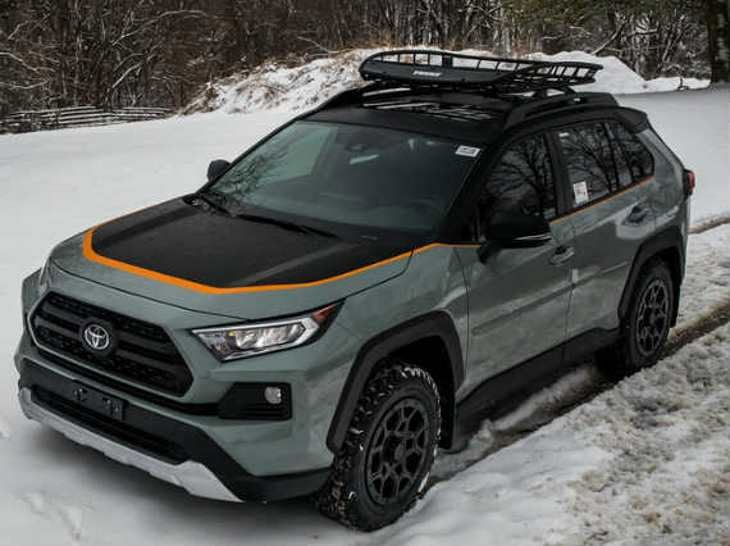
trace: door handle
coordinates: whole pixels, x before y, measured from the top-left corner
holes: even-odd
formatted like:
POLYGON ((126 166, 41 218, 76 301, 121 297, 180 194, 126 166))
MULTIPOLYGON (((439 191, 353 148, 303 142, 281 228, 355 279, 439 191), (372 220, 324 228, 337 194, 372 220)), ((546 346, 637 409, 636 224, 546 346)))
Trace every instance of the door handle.
POLYGON ((633 207, 630 213, 628 218, 629 222, 634 223, 640 223, 645 220, 649 213, 649 209, 641 204, 637 204, 637 205, 633 207))
POLYGON ((575 254, 575 249, 571 246, 561 245, 556 248, 554 255, 550 259, 550 264, 555 265, 560 265, 573 258, 575 254))

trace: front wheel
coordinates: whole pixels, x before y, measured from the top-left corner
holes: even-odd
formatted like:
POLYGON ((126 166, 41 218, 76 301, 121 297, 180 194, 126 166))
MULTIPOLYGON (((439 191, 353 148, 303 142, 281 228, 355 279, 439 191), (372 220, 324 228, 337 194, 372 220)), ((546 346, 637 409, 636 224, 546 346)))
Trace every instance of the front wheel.
POLYGON ((368 531, 378 529, 395 521, 414 504, 425 488, 439 443, 441 422, 440 401, 437 385, 429 373, 420 368, 401 363, 388 363, 370 378, 360 398, 341 451, 335 459, 332 475, 317 496, 316 503, 323 514, 350 527, 368 531))

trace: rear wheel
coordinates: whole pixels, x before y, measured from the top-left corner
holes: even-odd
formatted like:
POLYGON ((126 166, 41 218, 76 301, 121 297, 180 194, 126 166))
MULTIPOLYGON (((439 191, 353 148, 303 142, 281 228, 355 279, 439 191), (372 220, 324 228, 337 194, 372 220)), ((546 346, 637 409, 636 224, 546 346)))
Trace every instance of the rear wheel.
POLYGON ((316 498, 316 503, 323 514, 348 526, 367 531, 377 529, 395 521, 414 504, 425 488, 435 456, 439 440, 441 420, 439 392, 433 378, 423 369, 401 363, 389 363, 370 378, 360 398, 342 449, 335 459, 332 474, 316 498))
POLYGON ((629 373, 653 364, 658 360, 668 336, 675 304, 673 280, 667 264, 659 259, 654 259, 645 265, 636 284, 629 309, 622 325, 621 339, 614 347, 600 354, 600 362, 610 372, 629 373))

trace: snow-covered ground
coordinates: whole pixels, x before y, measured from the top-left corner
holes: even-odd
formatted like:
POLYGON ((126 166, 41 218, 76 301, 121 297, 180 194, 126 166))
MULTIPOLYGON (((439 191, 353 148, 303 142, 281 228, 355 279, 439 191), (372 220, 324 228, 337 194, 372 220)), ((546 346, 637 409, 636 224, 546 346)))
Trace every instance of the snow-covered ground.
MULTIPOLYGON (((10 359, 20 331, 19 284, 22 277, 40 265, 55 242, 103 219, 194 189, 201 184, 210 158, 231 157, 288 117, 286 112, 245 115, 210 114, 119 126, 0 136, 0 355, 5 365, 0 372, 0 545, 119 544, 193 545, 374 544, 418 545, 469 544, 527 545, 532 544, 729 544, 730 534, 730 327, 724 326, 690 344, 651 369, 635 375, 535 432, 481 460, 494 434, 513 432, 596 378, 586 367, 537 395, 512 414, 484 426, 466 453, 439 458, 439 480, 413 512, 394 525, 370 536, 351 532, 321 518, 305 500, 267 505, 234 505, 193 498, 180 490, 74 444, 22 418, 15 400, 17 378, 10 359)), ((699 173, 693 207, 697 221, 730 213, 730 90, 706 90, 620 98, 628 105, 647 110, 655 126, 685 162, 699 173)), ((681 322, 685 328, 730 296, 730 226, 725 225, 690 236, 687 279, 682 299, 681 322)))

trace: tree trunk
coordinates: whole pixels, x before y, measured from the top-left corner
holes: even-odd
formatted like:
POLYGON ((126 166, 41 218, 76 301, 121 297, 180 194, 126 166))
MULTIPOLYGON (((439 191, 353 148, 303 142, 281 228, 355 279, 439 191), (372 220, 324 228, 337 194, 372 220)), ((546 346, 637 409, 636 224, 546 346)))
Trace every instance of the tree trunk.
POLYGON ((711 82, 730 82, 730 0, 706 0, 706 12, 708 35, 708 51, 711 68, 711 82))

